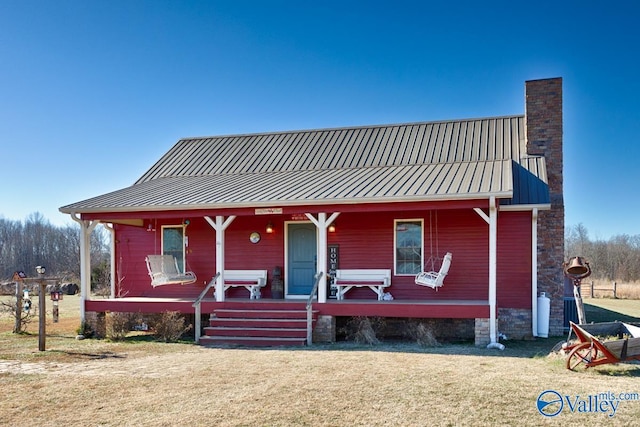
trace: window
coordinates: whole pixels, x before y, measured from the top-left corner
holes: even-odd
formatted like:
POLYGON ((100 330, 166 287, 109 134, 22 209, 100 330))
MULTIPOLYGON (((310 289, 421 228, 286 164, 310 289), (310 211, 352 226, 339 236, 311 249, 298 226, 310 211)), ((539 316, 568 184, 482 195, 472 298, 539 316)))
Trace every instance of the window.
POLYGON ((395 220, 395 232, 394 236, 395 244, 395 275, 415 275, 422 271, 423 261, 422 255, 423 253, 423 234, 422 230, 423 226, 423 220, 395 220))
POLYGON ((162 255, 172 255, 177 259, 178 268, 182 274, 185 270, 184 266, 185 260, 185 247, 186 245, 184 233, 184 228, 181 224, 180 226, 162 226, 162 255))

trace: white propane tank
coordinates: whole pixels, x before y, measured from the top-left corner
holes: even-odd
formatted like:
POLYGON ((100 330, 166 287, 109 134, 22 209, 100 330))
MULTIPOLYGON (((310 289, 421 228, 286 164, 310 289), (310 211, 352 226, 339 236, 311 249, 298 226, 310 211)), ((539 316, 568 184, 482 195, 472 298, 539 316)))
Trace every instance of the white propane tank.
POLYGON ((537 299, 537 328, 539 337, 547 338, 549 333, 550 304, 550 298, 547 297, 545 292, 541 292, 540 296, 537 299))

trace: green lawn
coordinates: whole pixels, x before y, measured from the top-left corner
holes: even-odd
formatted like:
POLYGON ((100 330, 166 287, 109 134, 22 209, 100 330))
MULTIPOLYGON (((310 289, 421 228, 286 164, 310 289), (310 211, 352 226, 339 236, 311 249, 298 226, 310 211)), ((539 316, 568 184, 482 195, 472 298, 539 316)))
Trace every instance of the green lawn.
POLYGON ((640 323, 640 300, 622 299, 596 298, 585 298, 584 302, 586 319, 587 323, 594 323, 614 321, 633 322, 640 323))

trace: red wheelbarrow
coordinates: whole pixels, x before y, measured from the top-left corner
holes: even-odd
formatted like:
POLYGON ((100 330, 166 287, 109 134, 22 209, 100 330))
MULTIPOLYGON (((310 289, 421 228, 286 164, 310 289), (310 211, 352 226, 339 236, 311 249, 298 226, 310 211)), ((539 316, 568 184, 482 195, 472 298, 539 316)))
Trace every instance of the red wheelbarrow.
POLYGON ((634 360, 640 360, 640 326, 621 322, 610 322, 579 325, 570 321, 571 332, 575 335, 577 340, 563 349, 567 355, 566 368, 575 371, 599 365, 619 363, 634 360))

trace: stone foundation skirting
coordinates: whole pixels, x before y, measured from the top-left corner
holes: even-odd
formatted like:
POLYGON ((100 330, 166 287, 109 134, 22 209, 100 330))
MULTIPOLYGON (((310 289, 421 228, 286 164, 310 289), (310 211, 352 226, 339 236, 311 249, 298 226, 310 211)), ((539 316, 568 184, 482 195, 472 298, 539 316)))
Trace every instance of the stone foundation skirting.
POLYGON ((336 320, 334 316, 326 315, 319 315, 316 321, 313 332, 313 342, 332 343, 336 341, 336 320))
POLYGON ((503 308, 498 308, 498 332, 505 335, 509 339, 528 339, 532 337, 532 320, 531 311, 527 309, 503 308))

